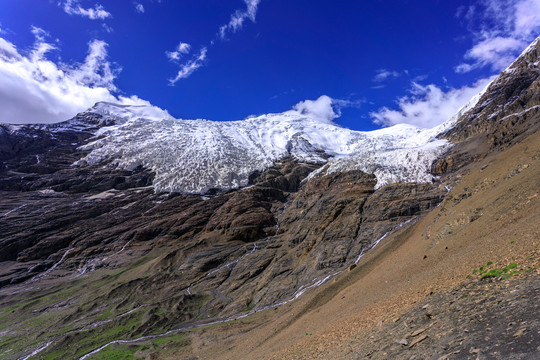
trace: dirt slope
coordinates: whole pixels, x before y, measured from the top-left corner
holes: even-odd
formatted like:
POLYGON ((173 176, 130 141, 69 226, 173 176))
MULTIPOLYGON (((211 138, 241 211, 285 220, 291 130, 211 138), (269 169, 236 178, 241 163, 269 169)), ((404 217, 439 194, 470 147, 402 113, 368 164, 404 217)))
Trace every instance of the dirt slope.
MULTIPOLYGON (((511 292, 526 282, 533 288, 538 286, 540 250, 539 242, 540 222, 540 134, 536 133, 506 151, 488 156, 483 161, 465 166, 455 176, 456 185, 450 192, 442 204, 405 231, 397 232, 387 238, 366 256, 356 269, 339 276, 330 283, 308 294, 293 305, 283 307, 260 314, 254 319, 195 332, 190 335, 193 346, 189 352, 201 359, 326 359, 363 358, 368 357, 371 337, 376 338, 395 326, 393 320, 415 311, 415 306, 430 296, 438 296, 445 300, 444 294, 480 278, 472 272, 490 262, 489 269, 501 269, 515 262, 522 273, 512 276, 518 279, 528 274, 526 280, 506 280, 511 292), (212 346, 213 341, 218 341, 219 347, 212 346)), ((415 345, 405 358, 410 358, 417 349, 419 358, 428 358, 425 354, 443 355, 444 349, 434 342, 426 340, 415 345)), ((533 301, 529 306, 534 318, 539 319, 533 301)), ((534 358, 535 349, 531 348, 522 358, 534 358)), ((447 358, 468 358, 461 352, 447 358)), ((180 350, 169 358, 184 358, 180 350)), ((394 358, 381 353, 375 358, 394 358)), ((535 327, 529 331, 538 333, 538 320, 535 327)), ((487 286, 486 295, 495 290, 487 286)))

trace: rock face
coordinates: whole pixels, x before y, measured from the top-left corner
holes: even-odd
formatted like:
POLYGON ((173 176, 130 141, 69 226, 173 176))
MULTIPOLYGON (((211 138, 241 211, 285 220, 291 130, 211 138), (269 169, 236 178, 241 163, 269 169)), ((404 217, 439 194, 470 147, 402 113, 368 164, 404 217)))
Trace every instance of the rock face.
MULTIPOLYGON (((354 267, 364 253, 398 227, 430 211, 442 201, 452 180, 452 172, 493 151, 497 151, 538 129, 540 114, 538 55, 540 45, 536 41, 517 62, 494 81, 478 103, 442 135, 456 145, 432 165, 433 173, 443 177, 431 183, 396 183, 379 187, 375 176, 357 169, 314 173, 323 166, 324 154, 306 160, 287 156, 274 163, 272 167, 252 173, 245 188, 225 191, 213 189, 203 195, 156 192, 150 187, 156 174, 140 166, 128 169, 107 166, 109 159, 99 164, 79 161, 88 154, 85 148, 103 126, 114 125, 114 120, 97 114, 83 114, 70 122, 53 126, 0 126, 0 229, 0 307, 19 309, 22 318, 38 313, 47 316, 55 312, 46 329, 62 334, 52 340, 45 332, 35 333, 31 344, 18 340, 24 333, 0 327, 0 333, 9 338, 3 351, 11 352, 8 359, 31 354, 32 344, 52 342, 47 352, 60 351, 65 358, 79 357, 110 341, 147 335, 251 313, 293 301, 308 288, 321 285, 333 275, 354 267), (37 302, 19 308, 30 291, 37 302)), ((297 138, 290 147, 306 150, 306 143, 297 138)), ((4 323, 9 326, 17 322, 7 315, 4 323)))
POLYGON ((530 134, 538 130, 538 118, 540 111, 540 69, 537 62, 540 52, 540 41, 537 40, 528 48, 519 60, 514 63, 507 69, 490 85, 488 89, 480 99, 476 107, 462 118, 457 125, 447 132, 444 136, 454 142, 459 142, 483 135, 491 149, 500 148, 519 140, 519 136, 530 134))
POLYGON ((206 200, 196 195, 156 194, 150 189, 132 187, 145 171, 110 173, 94 167, 62 169, 50 175, 58 184, 44 176, 33 182, 25 178, 18 188, 28 190, 23 192, 4 191, 6 211, 0 221, 5 232, 0 243, 3 249, 1 260, 28 263, 28 268, 23 267, 2 276, 2 284, 16 283, 32 277, 53 265, 67 250, 72 249, 64 261, 79 269, 87 269, 88 258, 103 256, 126 242, 141 243, 148 247, 177 245, 160 263, 161 270, 147 279, 141 286, 166 274, 179 277, 177 291, 184 292, 191 286, 190 292, 220 291, 224 294, 213 299, 216 307, 230 309, 223 314, 229 315, 250 306, 266 306, 289 298, 302 286, 306 286, 319 277, 354 263, 362 251, 396 225, 428 210, 440 201, 443 193, 437 186, 425 184, 395 184, 375 190, 375 177, 358 171, 315 177, 301 183, 319 165, 299 163, 291 159, 286 159, 272 168, 251 178, 252 186, 247 189, 219 194, 206 200), (252 290, 254 280, 260 284, 257 291, 252 290), (126 180, 115 180, 122 175, 126 180), (80 173, 90 174, 83 178, 80 173))
POLYGON ((491 83, 487 90, 480 98, 476 106, 459 119, 458 123, 440 136, 449 140, 456 145, 443 157, 434 163, 432 170, 434 174, 441 175, 455 170, 465 165, 471 161, 479 160, 492 151, 499 151, 518 142, 525 137, 537 131, 540 126, 540 70, 538 61, 540 54, 540 40, 536 39, 517 60, 496 79, 491 83))
MULTIPOLYGON (((266 171, 252 174, 249 188, 202 197, 197 195, 156 193, 150 188, 137 186, 148 184, 152 175, 140 169, 122 172, 92 165, 76 167, 50 164, 44 156, 41 161, 52 171, 39 177, 23 164, 36 155, 30 151, 19 159, 11 158, 3 173, 6 184, 23 174, 17 186, 3 189, 0 225, 4 231, 0 245, 2 249, 0 283, 8 293, 17 283, 23 290, 47 280, 70 287, 73 281, 90 281, 99 273, 121 270, 138 275, 110 283, 95 294, 85 299, 61 320, 66 322, 87 306, 103 310, 87 313, 89 321, 104 311, 103 307, 130 310, 145 305, 140 311, 150 318, 139 323, 133 335, 144 334, 200 320, 221 318, 244 312, 255 311, 293 299, 305 289, 337 271, 347 270, 378 239, 397 225, 436 206, 444 192, 434 185, 420 184, 395 184, 375 190, 375 177, 359 171, 305 178, 321 164, 300 163, 291 158, 285 159, 266 171)), ((78 325, 82 328, 94 325, 86 322, 78 325)), ((64 339, 57 346, 67 346, 64 339)))

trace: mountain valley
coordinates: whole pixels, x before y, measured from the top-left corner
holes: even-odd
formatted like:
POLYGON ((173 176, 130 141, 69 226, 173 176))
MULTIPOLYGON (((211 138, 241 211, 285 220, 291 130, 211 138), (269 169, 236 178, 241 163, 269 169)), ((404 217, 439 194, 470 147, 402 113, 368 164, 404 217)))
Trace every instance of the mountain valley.
POLYGON ((431 130, 400 125, 371 132, 355 132, 296 111, 266 115, 236 122, 215 123, 204 120, 175 120, 162 109, 101 103, 63 123, 52 125, 0 125, 0 339, 0 358, 11 359, 366 359, 533 359, 540 351, 539 293, 540 153, 540 39, 535 40, 516 61, 453 118, 431 130))

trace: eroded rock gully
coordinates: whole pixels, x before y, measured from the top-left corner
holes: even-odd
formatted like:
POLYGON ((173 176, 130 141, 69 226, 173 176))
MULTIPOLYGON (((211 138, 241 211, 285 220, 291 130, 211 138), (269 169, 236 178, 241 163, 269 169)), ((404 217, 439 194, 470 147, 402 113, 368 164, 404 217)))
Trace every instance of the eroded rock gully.
MULTIPOLYGON (((108 184, 108 190, 96 185, 96 173, 106 174, 106 168, 96 169, 61 167, 47 175, 59 183, 51 188, 46 176, 37 183, 25 178, 20 188, 28 191, 4 191, 1 223, 4 230, 2 241, 2 286, 25 281, 50 268, 65 255, 62 267, 75 273, 110 265, 96 260, 116 252, 127 243, 137 247, 139 256, 157 247, 167 248, 149 273, 130 285, 142 292, 148 292, 149 284, 171 282, 172 289, 156 291, 163 294, 173 291, 185 294, 188 288, 191 294, 207 294, 211 299, 207 309, 213 314, 227 315, 256 306, 268 305, 292 296, 297 289, 328 273, 352 264, 361 251, 396 225, 437 205, 444 192, 438 186, 425 184, 395 184, 374 191, 375 176, 356 171, 312 178, 301 183, 319 165, 298 163, 291 159, 286 159, 274 167, 251 178, 252 186, 245 189, 223 193, 203 199, 199 195, 155 194, 151 189, 135 187, 138 177, 143 171, 125 172, 127 190, 108 184), (83 184, 67 185, 74 178, 84 179, 83 184), (77 177, 81 172, 88 172, 95 176, 77 177), (81 186, 95 191, 80 192, 81 186)), ((9 170, 4 172, 9 179, 18 170, 12 160, 9 170)), ((131 261, 127 256, 124 260, 126 266, 131 261)))
MULTIPOLYGON (((46 156, 39 160, 49 169, 45 175, 34 176, 36 169, 25 164, 36 154, 22 148, 18 163, 12 159, 2 173, 4 181, 10 183, 19 175, 21 179, 16 187, 3 189, 0 225, 3 229, 0 282, 8 293, 14 291, 22 296, 28 291, 42 292, 44 283, 50 289, 78 288, 76 284, 92 283, 99 276, 100 289, 72 299, 76 306, 68 306, 63 314, 55 320, 57 326, 79 323, 81 328, 93 327, 94 323, 81 322, 80 313, 90 320, 96 317, 107 308, 119 313, 139 309, 105 326, 127 322, 146 314, 137 327, 129 332, 131 337, 213 318, 217 319, 290 300, 302 289, 329 275, 347 268, 376 240, 398 225, 436 206, 446 192, 442 186, 426 184, 394 184, 375 190, 376 177, 357 171, 306 178, 321 165, 300 163, 288 158, 266 171, 253 175, 248 188, 205 196, 181 194, 155 193, 152 188, 138 186, 151 181, 151 175, 143 169, 118 173, 105 167, 71 166, 67 158, 64 163, 49 163, 46 156), (124 181, 105 181, 120 176, 124 181)), ((73 343, 70 339, 59 340, 57 344, 73 343)), ((16 299, 0 295, 4 302, 16 299)), ((77 333, 76 338, 85 338, 77 333)))

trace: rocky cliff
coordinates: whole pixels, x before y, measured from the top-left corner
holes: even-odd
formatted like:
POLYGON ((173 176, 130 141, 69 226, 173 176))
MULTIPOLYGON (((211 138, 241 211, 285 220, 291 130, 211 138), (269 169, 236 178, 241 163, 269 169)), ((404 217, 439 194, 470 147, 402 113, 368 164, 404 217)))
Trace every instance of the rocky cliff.
POLYGON ((538 60, 540 52, 540 43, 537 39, 524 51, 520 58, 504 71, 490 84, 478 101, 477 105, 460 118, 459 123, 438 136, 448 139, 455 145, 447 155, 435 162, 432 171, 438 175, 454 171, 472 161, 477 161, 493 151, 500 151, 518 142, 527 136, 536 132, 540 125, 540 70, 538 60))

